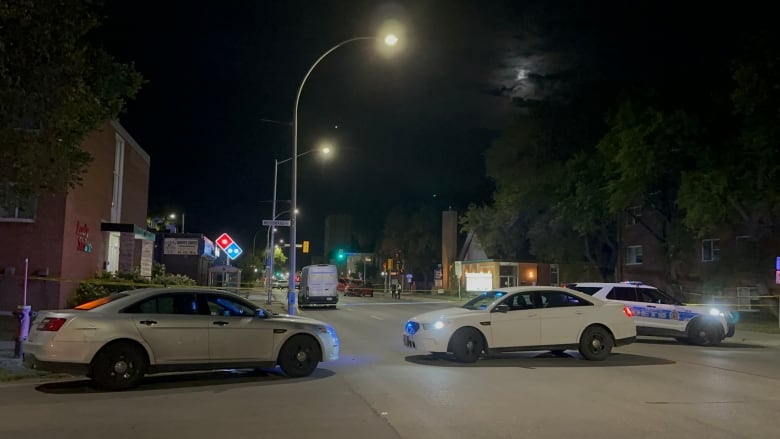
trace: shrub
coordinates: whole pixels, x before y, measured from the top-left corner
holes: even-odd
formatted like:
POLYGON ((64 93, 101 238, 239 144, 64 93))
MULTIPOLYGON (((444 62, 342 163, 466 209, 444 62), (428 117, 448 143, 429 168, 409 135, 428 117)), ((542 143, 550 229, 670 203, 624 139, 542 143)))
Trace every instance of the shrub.
POLYGON ((101 272, 94 277, 80 282, 80 283, 73 297, 68 301, 68 305, 72 307, 81 304, 115 293, 123 291, 154 286, 183 285, 191 286, 197 284, 194 280, 185 275, 171 274, 166 273, 164 266, 158 264, 154 273, 154 277, 150 279, 141 276, 138 271, 131 273, 115 273, 101 272))

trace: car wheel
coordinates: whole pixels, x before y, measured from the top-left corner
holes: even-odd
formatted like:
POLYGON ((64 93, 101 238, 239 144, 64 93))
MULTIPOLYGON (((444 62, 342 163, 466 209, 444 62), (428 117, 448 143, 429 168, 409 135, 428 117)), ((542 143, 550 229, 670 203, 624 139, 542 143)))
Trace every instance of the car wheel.
POLYGON ((605 328, 598 326, 589 326, 582 334, 579 344, 579 352, 585 359, 598 361, 606 359, 610 355, 613 344, 613 340, 611 335, 605 328))
POLYGON ((688 334, 688 340, 690 344, 702 346, 719 344, 723 337, 722 334, 722 329, 717 322, 710 322, 703 319, 696 319, 689 325, 688 334))
POLYGON ((108 390, 126 390, 139 386, 147 367, 144 353, 139 346, 124 342, 117 342, 104 347, 94 358, 91 365, 91 372, 92 378, 98 387, 108 390))
POLYGON ((279 354, 278 363, 285 374, 289 377, 293 378, 309 376, 316 368, 321 357, 319 344, 310 336, 304 335, 295 335, 286 341, 279 354))
POLYGON ((465 363, 471 363, 476 362, 479 357, 482 353, 484 346, 482 335, 476 330, 472 328, 464 328, 459 330, 452 336, 451 343, 451 349, 458 361, 465 363))

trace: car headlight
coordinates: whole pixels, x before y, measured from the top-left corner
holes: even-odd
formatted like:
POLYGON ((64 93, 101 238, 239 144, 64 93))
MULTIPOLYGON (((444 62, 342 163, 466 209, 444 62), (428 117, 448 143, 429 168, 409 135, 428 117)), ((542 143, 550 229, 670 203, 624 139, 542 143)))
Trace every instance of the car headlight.
POLYGON ((724 313, 717 308, 711 308, 709 313, 713 316, 719 316, 724 317, 725 315, 724 313))
POLYGON ((425 323, 422 325, 424 330, 437 330, 442 329, 448 325, 449 325, 449 322, 441 321, 435 321, 437 322, 429 323, 425 323))

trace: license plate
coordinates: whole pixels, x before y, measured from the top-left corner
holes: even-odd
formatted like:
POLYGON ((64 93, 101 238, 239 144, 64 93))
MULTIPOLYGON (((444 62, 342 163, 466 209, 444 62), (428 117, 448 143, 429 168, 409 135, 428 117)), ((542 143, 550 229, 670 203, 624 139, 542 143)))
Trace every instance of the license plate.
POLYGON ((332 297, 328 297, 327 296, 326 301, 332 301, 333 298, 332 297))

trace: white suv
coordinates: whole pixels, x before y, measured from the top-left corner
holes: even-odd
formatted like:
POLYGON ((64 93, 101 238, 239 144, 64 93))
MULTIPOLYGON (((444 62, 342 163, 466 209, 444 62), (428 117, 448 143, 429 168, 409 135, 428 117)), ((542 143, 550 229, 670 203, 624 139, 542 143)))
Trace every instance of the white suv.
POLYGON ((729 311, 706 305, 687 305, 654 287, 637 282, 605 283, 582 282, 566 284, 565 286, 603 300, 622 302, 632 310, 637 328, 637 335, 671 337, 697 345, 715 345, 721 342, 724 338, 733 336, 735 329, 735 318, 729 311))

